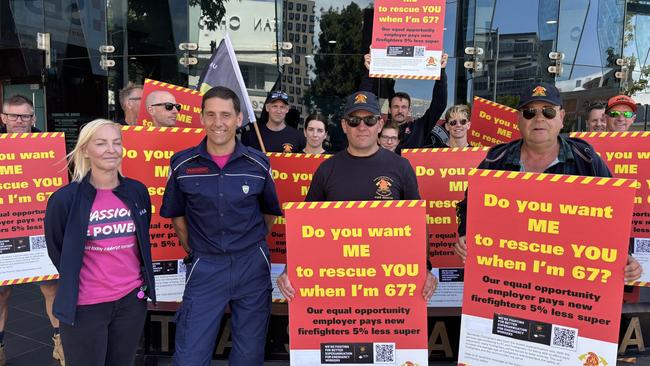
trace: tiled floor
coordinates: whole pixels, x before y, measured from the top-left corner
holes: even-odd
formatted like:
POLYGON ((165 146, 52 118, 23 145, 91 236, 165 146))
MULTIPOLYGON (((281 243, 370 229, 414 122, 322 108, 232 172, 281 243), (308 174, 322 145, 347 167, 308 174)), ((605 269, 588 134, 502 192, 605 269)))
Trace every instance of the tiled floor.
MULTIPOLYGON (((43 298, 37 285, 26 284, 28 285, 14 286, 10 301, 10 310, 9 319, 5 331, 5 349, 7 354, 9 366, 57 366, 58 364, 52 357, 52 329, 44 309, 43 298)), ((138 355, 135 366, 166 366, 171 365, 171 358, 138 355)), ((637 359, 636 363, 628 363, 618 362, 617 365, 622 366, 632 365, 637 366, 650 366, 650 357, 637 359)), ((288 366, 288 362, 268 362, 267 366, 288 366)), ((224 366, 228 364, 224 361, 212 361, 213 366, 224 366)))

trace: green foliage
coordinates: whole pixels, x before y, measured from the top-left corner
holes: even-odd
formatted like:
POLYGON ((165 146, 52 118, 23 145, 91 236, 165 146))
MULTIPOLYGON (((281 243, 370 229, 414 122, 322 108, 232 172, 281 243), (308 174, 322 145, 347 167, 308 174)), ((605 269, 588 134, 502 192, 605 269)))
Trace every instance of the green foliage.
POLYGON ((201 12, 199 22, 204 25, 207 30, 213 31, 217 29, 217 25, 221 22, 222 19, 225 14, 225 9, 224 2, 229 0, 189 0, 188 5, 191 6, 200 6, 201 12))
POLYGON ((508 106, 512 108, 516 108, 520 100, 520 96, 518 95, 497 95, 495 102, 499 103, 500 104, 508 106))

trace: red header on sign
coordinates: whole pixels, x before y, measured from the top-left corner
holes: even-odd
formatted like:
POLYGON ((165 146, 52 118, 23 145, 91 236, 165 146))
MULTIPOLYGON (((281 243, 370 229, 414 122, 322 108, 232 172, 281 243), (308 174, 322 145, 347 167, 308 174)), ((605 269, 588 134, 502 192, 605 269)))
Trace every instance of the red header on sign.
POLYGON ((471 120, 472 124, 472 129, 469 134, 468 140, 472 145, 481 146, 491 146, 511 141, 521 137, 518 127, 518 113, 515 109, 478 97, 474 97, 471 120))
POLYGON ((285 207, 287 222, 287 271, 297 294, 289 306, 291 350, 320 350, 323 343, 394 342, 396 349, 422 350, 426 362, 427 337, 426 304, 422 296, 422 286, 427 272, 423 245, 426 237, 424 201, 365 201, 361 202, 314 202, 288 203, 285 207))
POLYGON ((122 127, 122 133, 124 149, 122 168, 124 175, 141 182, 147 186, 152 204, 152 217, 150 229, 150 237, 152 249, 152 257, 154 261, 181 259, 186 255, 177 238, 170 219, 162 218, 159 213, 170 167, 170 159, 174 153, 199 144, 204 136, 202 129, 184 128, 158 128, 138 126, 134 127, 122 127))
POLYGON ((176 103, 180 104, 181 108, 176 117, 176 127, 183 127, 202 128, 200 120, 202 96, 203 94, 196 90, 186 88, 172 84, 150 79, 145 79, 142 98, 138 115, 137 124, 149 127, 153 126, 152 118, 146 107, 146 100, 148 95, 155 91, 163 91, 171 93, 175 97, 176 103))
POLYGON ((540 327, 556 325, 578 329, 578 336, 607 342, 617 343, 623 292, 623 268, 627 259, 628 235, 634 195, 634 181, 612 178, 586 177, 482 170, 470 172, 468 196, 467 240, 468 252, 463 300, 463 314, 492 320, 498 314, 539 323, 540 327))
POLYGON ((453 247, 458 240, 457 233, 456 204, 464 198, 464 193, 467 186, 467 172, 478 165, 485 158, 488 148, 478 148, 414 149, 408 149, 402 150, 402 156, 409 160, 416 174, 421 198, 427 200, 427 229, 430 260, 434 268, 447 267, 464 267, 459 256, 455 254, 453 247))
MULTIPOLYGON (((0 134, 0 239, 27 239, 34 235, 43 235, 44 231, 43 222, 47 200, 53 192, 68 184, 68 177, 65 156, 66 156, 64 134, 59 132, 49 133, 18 133, 0 134)), ((8 247, 0 250, 0 254, 7 253, 8 247)), ((27 242, 24 249, 29 252, 29 242, 27 242)), ((10 244, 4 243, 16 249, 16 243, 10 244)))
MULTIPOLYGON (((323 161, 331 156, 326 154, 296 154, 274 153, 267 153, 271 164, 272 176, 274 180, 279 201, 281 205, 288 202, 298 202, 303 201, 307 193, 314 173, 318 167, 323 161)), ((284 217, 277 217, 267 237, 267 242, 270 249, 272 263, 286 263, 286 245, 284 217)))

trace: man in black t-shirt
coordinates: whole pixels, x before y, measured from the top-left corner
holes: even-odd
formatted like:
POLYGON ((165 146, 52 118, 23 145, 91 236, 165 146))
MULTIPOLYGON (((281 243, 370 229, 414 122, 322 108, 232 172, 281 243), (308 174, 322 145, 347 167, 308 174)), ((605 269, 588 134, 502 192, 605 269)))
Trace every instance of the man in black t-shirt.
MULTIPOLYGON (((265 108, 268 113, 268 121, 258 125, 263 143, 267 152, 281 152, 285 153, 300 152, 305 146, 306 141, 304 135, 293 127, 287 125, 285 118, 289 110, 288 95, 281 91, 273 91, 270 96, 267 103, 265 104, 265 108)), ((253 127, 247 131, 243 132, 241 138, 241 142, 247 146, 262 150, 253 127)))
MULTIPOLYGON (((378 200, 407 200, 420 199, 415 173, 406 159, 383 148, 378 145, 378 137, 383 125, 378 100, 373 93, 361 91, 351 95, 347 99, 343 118, 341 123, 348 140, 348 147, 331 158, 324 161, 315 172, 305 201, 355 201, 378 200)), ((285 270, 277 279, 278 287, 289 302, 296 292, 291 285, 285 270)), ((427 300, 433 295, 438 281, 429 271, 421 294, 427 300)))

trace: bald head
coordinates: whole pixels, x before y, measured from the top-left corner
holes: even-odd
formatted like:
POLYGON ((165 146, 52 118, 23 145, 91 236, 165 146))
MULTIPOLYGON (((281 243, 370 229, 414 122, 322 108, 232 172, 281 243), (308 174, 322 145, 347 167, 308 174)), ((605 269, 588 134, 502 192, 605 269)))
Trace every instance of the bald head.
POLYGON ((147 110, 151 117, 154 127, 171 127, 175 126, 178 110, 176 100, 173 94, 166 91, 154 91, 148 95, 146 99, 146 104, 147 110))

